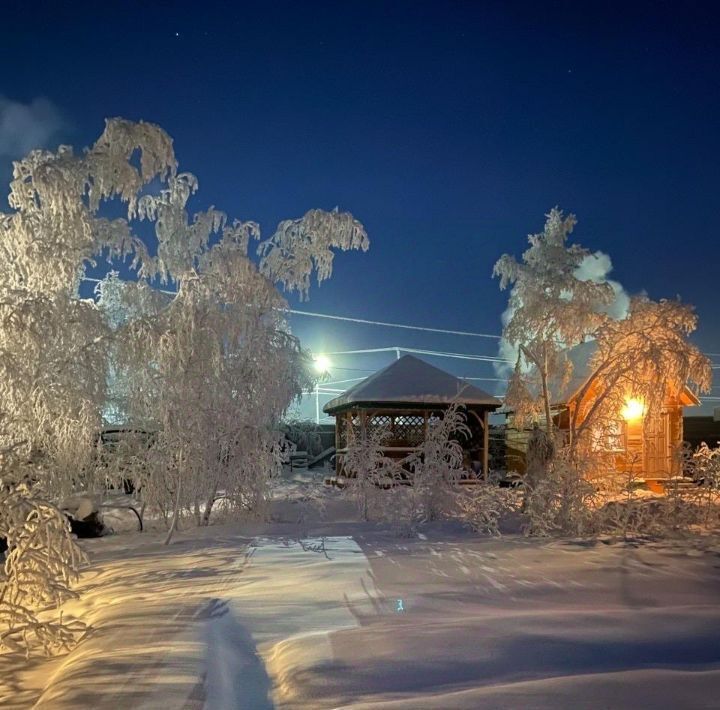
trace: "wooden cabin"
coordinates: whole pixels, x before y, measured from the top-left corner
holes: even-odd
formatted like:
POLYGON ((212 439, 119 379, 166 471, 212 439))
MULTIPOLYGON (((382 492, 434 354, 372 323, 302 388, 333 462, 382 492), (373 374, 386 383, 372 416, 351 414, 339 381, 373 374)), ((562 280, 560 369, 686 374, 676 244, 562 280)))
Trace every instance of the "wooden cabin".
POLYGON ((340 475, 348 445, 347 432, 351 425, 361 436, 376 427, 386 428, 391 434, 383 448, 385 456, 401 458, 418 449, 425 439, 429 422, 434 417, 442 417, 443 411, 454 403, 462 405, 466 413, 466 422, 471 432, 469 440, 462 439, 461 443, 467 455, 468 467, 484 475, 488 473, 489 430, 488 415, 502 404, 498 399, 471 384, 420 359, 410 355, 405 355, 348 390, 325 405, 322 410, 336 419, 336 471, 340 475))
MULTIPOLYGON (((700 402, 696 395, 683 383, 668 391, 662 409, 652 416, 646 415, 642 403, 629 397, 617 415, 616 424, 602 442, 597 443, 607 455, 608 472, 623 473, 629 472, 645 480, 650 488, 662 489, 662 482, 681 474, 680 461, 677 455, 683 444, 683 415, 685 407, 698 406, 700 402)), ((571 380, 563 387, 559 387, 552 407, 555 426, 561 431, 568 431, 571 412, 579 406, 581 411, 587 410, 596 394, 591 386, 583 396, 582 391, 590 375, 589 366, 595 346, 591 341, 575 348, 569 353, 574 368, 571 380)), ((506 429, 506 463, 508 470, 524 472, 528 432, 513 427, 510 411, 506 429)))

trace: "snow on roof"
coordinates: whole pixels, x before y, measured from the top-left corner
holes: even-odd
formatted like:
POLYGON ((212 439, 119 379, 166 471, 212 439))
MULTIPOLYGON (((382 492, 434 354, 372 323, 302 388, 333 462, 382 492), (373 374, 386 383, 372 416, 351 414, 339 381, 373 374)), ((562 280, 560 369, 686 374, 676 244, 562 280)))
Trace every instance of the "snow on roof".
POLYGON ((484 405, 498 407, 502 404, 497 398, 461 379, 411 355, 405 355, 390 365, 372 375, 348 390, 343 394, 327 403, 322 409, 327 413, 332 413, 355 404, 363 403, 384 404, 440 404, 447 405, 456 402, 467 405, 484 405))
MULTIPOLYGON (((566 355, 572 366, 572 373, 570 379, 564 386, 560 378, 556 378, 550 382, 550 389, 553 394, 552 406, 565 405, 577 395, 592 373, 590 366, 593 357, 597 351, 597 344, 596 340, 590 340, 573 347, 566 351, 566 355)), ((683 389, 691 404, 699 404, 699 400, 686 384, 683 389)))
POLYGON ((597 350, 597 341, 590 340, 573 347, 566 351, 566 355, 572 366, 572 373, 568 382, 563 387, 562 378, 556 378, 554 382, 550 382, 550 388, 553 395, 553 405, 565 404, 577 394, 591 374, 590 363, 597 350))

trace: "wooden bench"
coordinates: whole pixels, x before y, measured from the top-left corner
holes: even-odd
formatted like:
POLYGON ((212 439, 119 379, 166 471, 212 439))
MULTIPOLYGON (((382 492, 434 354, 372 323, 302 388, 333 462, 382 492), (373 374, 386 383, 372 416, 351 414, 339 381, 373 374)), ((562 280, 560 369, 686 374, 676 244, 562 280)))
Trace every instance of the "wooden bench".
POLYGON ((297 468, 307 468, 309 460, 308 453, 305 451, 299 451, 294 453, 290 454, 289 459, 290 469, 297 468))

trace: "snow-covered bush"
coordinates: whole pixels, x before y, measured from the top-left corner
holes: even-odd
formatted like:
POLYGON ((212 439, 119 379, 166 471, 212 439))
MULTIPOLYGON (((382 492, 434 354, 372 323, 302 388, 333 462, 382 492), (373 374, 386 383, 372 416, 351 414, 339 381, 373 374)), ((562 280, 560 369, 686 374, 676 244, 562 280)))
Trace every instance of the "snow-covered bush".
POLYGON ((700 445, 696 450, 685 449, 680 452, 681 467, 685 475, 692 478, 694 482, 708 492, 716 492, 720 494, 720 441, 716 447, 712 448, 705 442, 700 445))
POLYGON ((518 495, 515 489, 499 486, 497 481, 489 481, 480 481, 470 486, 464 486, 457 491, 456 496, 457 515, 459 519, 468 524, 474 530, 481 533, 498 536, 502 533, 500 529, 503 518, 517 511, 518 495))
POLYGON ((13 485, 4 483, 0 495, 0 535, 5 539, 8 549, 0 584, 0 645, 12 651, 28 654, 38 645, 49 655, 69 648, 86 628, 80 620, 38 616, 43 612, 58 606, 73 595, 69 585, 77 578, 78 565, 86 559, 70 534, 70 525, 64 514, 52 503, 42 498, 41 485, 22 482, 13 485))
POLYGON ((694 524, 700 524, 710 529, 720 529, 720 443, 713 449, 704 442, 694 451, 687 448, 678 453, 681 470, 686 477, 693 481, 694 486, 689 497, 687 487, 682 487, 682 479, 676 479, 672 491, 673 495, 688 498, 694 503, 695 508, 700 514, 701 520, 696 520, 694 524))
POLYGON ((349 426, 347 430, 348 441, 347 450, 343 460, 343 471, 345 478, 345 488, 347 497, 354 502, 363 520, 391 521, 400 516, 394 487, 403 483, 404 473, 401 463, 385 455, 383 448, 384 443, 389 437, 390 433, 387 429, 376 427, 369 431, 360 432, 353 426, 349 426))
POLYGON ((530 486, 524 491, 528 534, 546 536, 557 535, 586 536, 600 534, 617 535, 624 538, 638 536, 671 537, 699 530, 717 530, 720 526, 720 491, 714 481, 714 469, 720 456, 716 450, 703 446, 695 451, 685 450, 682 455, 685 475, 666 479, 663 492, 648 491, 641 469, 632 463, 623 471, 598 471, 594 457, 582 458, 566 447, 558 452, 546 475, 535 487, 530 486))
POLYGON ((432 521, 456 512, 457 483, 463 472, 463 450, 461 441, 471 433, 465 422, 465 415, 457 405, 452 405, 440 416, 431 417, 428 423, 427 435, 417 450, 402 458, 395 459, 385 455, 383 445, 390 433, 382 428, 374 428, 369 432, 360 433, 353 427, 348 427, 348 448, 343 460, 344 470, 347 476, 347 490, 349 497, 355 501, 364 520, 381 520, 398 523, 411 523, 432 521))
POLYGON ((588 471, 567 458, 567 450, 560 449, 555 455, 542 476, 524 486, 523 510, 527 518, 526 534, 537 536, 583 536, 596 532, 594 516, 596 490, 588 476, 588 471))

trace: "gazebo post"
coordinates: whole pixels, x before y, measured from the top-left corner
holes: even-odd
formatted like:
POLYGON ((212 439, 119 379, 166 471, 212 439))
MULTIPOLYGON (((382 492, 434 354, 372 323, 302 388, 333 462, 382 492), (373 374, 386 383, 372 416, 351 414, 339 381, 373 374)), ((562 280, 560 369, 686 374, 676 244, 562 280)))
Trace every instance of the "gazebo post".
POLYGON ((487 481, 489 473, 489 429, 488 412, 486 409, 483 413, 483 474, 486 481, 487 481))

